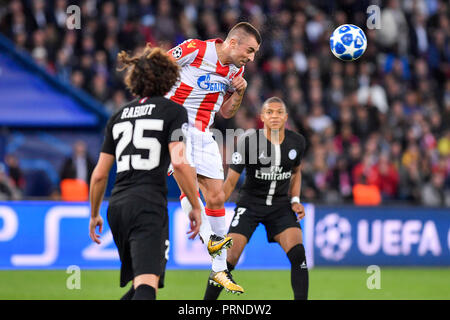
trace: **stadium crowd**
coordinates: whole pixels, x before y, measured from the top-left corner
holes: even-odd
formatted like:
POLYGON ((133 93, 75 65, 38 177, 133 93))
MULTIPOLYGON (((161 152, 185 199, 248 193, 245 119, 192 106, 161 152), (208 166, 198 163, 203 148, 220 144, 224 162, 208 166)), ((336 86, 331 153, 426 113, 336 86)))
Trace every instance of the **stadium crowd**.
POLYGON ((217 116, 215 127, 223 132, 226 128, 261 128, 258 112, 263 101, 270 96, 280 96, 287 104, 290 117, 288 127, 307 136, 308 148, 303 163, 302 200, 306 202, 337 203, 353 201, 353 187, 358 184, 377 185, 383 202, 396 201, 433 206, 450 206, 450 5, 444 0, 379 1, 359 0, 328 1, 324 0, 285 1, 279 0, 254 1, 175 0, 104 1, 90 0, 73 1, 13 0, 0 6, 0 31, 12 40, 18 49, 28 51, 36 62, 63 81, 88 92, 112 112, 130 98, 122 85, 121 76, 116 70, 116 57, 119 50, 137 51, 148 42, 168 49, 189 38, 210 39, 224 36, 229 28, 239 21, 248 21, 261 31, 263 42, 255 62, 248 65, 245 72, 248 88, 241 108, 236 117, 228 121, 217 116), (352 23, 363 28, 368 38, 368 49, 359 61, 343 63, 333 56, 329 48, 329 36, 336 27, 345 23, 352 23), (68 4, 77 4, 81 9, 81 29, 69 30, 66 25, 68 4), (381 6, 380 16, 370 17, 379 20, 379 29, 367 28, 367 7, 373 4, 381 6))

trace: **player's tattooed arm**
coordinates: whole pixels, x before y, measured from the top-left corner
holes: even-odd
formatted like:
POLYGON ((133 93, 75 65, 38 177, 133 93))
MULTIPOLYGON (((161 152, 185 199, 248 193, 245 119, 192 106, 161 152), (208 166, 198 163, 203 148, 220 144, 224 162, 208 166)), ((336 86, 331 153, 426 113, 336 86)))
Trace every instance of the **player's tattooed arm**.
POLYGON ((231 118, 235 115, 239 108, 242 102, 247 86, 247 81, 243 77, 239 76, 232 80, 232 86, 235 88, 235 92, 228 98, 227 97, 220 110, 222 116, 227 119, 231 118))

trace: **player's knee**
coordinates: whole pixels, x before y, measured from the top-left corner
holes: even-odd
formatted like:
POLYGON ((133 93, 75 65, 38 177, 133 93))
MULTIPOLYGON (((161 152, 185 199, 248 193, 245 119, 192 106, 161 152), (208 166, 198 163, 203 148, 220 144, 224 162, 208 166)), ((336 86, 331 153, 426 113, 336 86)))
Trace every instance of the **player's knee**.
POLYGON ((304 269, 307 268, 305 250, 303 244, 298 244, 293 247, 287 252, 287 256, 292 266, 299 266, 304 269))
POLYGON ((207 200, 207 204, 209 208, 214 209, 221 209, 223 206, 225 202, 225 194, 222 189, 219 191, 210 194, 207 200))

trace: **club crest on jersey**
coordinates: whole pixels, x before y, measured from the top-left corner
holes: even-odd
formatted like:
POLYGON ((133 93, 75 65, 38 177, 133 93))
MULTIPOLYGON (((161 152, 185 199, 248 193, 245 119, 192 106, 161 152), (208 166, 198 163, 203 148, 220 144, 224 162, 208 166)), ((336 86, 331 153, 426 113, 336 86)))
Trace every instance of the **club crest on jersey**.
POLYGON ((232 163, 236 165, 240 164, 242 161, 242 155, 238 152, 234 152, 232 155, 232 163))
POLYGON ((294 160, 296 158, 297 154, 297 153, 295 149, 291 149, 288 155, 288 156, 290 160, 294 160))
POLYGON ((188 132, 188 123, 183 123, 181 127, 181 129, 184 135, 187 136, 188 132))
POLYGON ((224 92, 228 90, 228 86, 226 84, 219 82, 211 82, 211 78, 210 74, 208 74, 199 77, 197 83, 198 86, 202 89, 213 92, 219 92, 224 91, 224 92))
POLYGON ((182 55, 182 51, 183 52, 181 47, 179 46, 177 47, 172 51, 172 55, 175 59, 179 59, 182 55))
POLYGON ((196 43, 194 42, 190 42, 189 44, 188 42, 187 48, 195 48, 196 47, 196 43))

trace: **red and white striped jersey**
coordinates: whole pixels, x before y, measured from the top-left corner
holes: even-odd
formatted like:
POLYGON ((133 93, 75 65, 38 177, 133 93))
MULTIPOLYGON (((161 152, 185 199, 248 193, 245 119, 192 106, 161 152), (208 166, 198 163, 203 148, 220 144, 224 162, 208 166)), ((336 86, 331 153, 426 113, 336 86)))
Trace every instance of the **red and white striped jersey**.
POLYGON ((215 113, 219 111, 227 92, 231 93, 235 90, 231 87, 231 82, 234 77, 243 75, 244 67, 238 69, 234 64, 222 65, 218 58, 215 44, 223 42, 221 39, 213 39, 205 41, 194 39, 190 39, 173 48, 169 52, 176 60, 181 68, 179 80, 164 97, 168 98, 184 106, 187 110, 190 125, 195 127, 201 131, 207 131, 214 121, 215 113))

